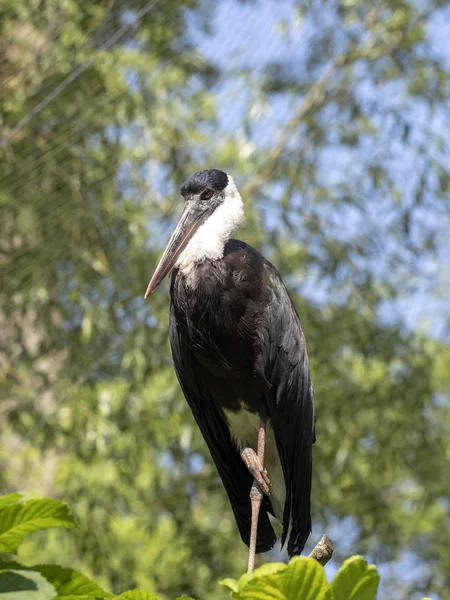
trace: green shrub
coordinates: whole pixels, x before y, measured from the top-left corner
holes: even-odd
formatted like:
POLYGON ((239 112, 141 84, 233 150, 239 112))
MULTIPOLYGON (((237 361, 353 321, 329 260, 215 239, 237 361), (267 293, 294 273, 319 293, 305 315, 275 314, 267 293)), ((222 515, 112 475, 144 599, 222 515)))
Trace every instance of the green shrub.
MULTIPOLYGON (((75 570, 56 565, 41 565, 25 566, 7 556, 16 554, 25 534, 52 527, 77 528, 76 520, 65 502, 46 498, 25 500, 20 493, 14 493, 0 498, 0 600, 105 600, 115 598, 121 600, 158 600, 154 593, 137 590, 127 591, 118 596, 104 590, 96 583, 75 570)), ((239 580, 227 579, 220 583, 230 590, 231 597, 238 600, 375 600, 379 582, 379 575, 374 565, 368 565, 362 556, 354 556, 345 561, 331 583, 327 582, 323 568, 313 558, 295 557, 288 564, 278 563, 265 564, 250 574, 245 574, 239 580)))

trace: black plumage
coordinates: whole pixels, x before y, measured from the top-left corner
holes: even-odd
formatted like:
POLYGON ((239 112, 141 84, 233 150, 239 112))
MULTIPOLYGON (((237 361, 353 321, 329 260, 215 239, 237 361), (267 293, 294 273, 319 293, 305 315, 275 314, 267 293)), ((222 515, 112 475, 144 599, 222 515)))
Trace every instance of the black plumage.
POLYGON ((219 169, 209 169, 196 173, 180 186, 180 192, 183 197, 199 193, 207 187, 217 191, 221 191, 225 189, 229 182, 227 174, 219 169))
MULTIPOLYGON (((225 246, 223 257, 219 260, 205 259, 198 263, 189 279, 177 268, 173 268, 171 285, 170 334, 173 358, 178 379, 198 425, 204 437, 229 497, 242 539, 248 546, 250 531, 250 506, 249 493, 253 479, 242 461, 225 412, 238 413, 242 409, 267 418, 268 427, 272 428, 284 476, 286 490, 284 510, 282 545, 291 527, 288 543, 288 555, 300 554, 311 530, 310 506, 312 455, 314 436, 314 415, 313 392, 304 336, 299 318, 276 268, 250 246, 237 240, 229 240, 225 246)), ((276 538, 267 514, 275 514, 270 501, 265 495, 258 523, 257 552, 264 552, 273 547, 276 538)))

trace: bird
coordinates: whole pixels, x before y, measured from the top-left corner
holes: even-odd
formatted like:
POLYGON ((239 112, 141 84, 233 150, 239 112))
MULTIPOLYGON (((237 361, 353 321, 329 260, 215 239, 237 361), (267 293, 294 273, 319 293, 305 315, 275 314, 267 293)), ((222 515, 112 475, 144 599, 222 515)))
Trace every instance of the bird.
POLYGON ((255 554, 270 550, 277 541, 269 514, 282 524, 281 547, 287 542, 288 556, 300 555, 311 532, 311 503, 312 447, 315 440, 314 391, 310 371, 305 337, 299 316, 277 269, 252 246, 230 237, 243 220, 244 208, 241 196, 231 175, 219 169, 213 168, 195 173, 181 185, 180 192, 186 204, 145 293, 147 299, 171 270, 169 332, 173 361, 178 381, 208 448, 227 493, 242 541, 249 547, 248 572, 254 569, 255 554))

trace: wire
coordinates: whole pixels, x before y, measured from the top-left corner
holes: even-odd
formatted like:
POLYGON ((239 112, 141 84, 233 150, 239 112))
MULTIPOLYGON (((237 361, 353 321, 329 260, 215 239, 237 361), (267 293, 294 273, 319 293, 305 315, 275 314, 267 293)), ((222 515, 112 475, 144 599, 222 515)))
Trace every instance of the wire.
MULTIPOLYGON (((12 192, 33 180, 35 176, 39 174, 39 165, 45 162, 45 158, 50 158, 55 156, 67 146, 67 142, 75 138, 79 138, 89 128, 89 124, 85 124, 65 137, 64 136, 70 129, 69 125, 60 131, 54 136, 53 140, 59 142, 54 144, 47 149, 40 152, 38 156, 33 158, 29 161, 24 161, 24 172, 30 176, 24 178, 24 173, 14 174, 15 178, 10 180, 6 178, 0 183, 7 183, 1 186, 0 190, 12 192), (20 185, 15 186, 16 182, 20 185)), ((88 117, 100 109, 104 109, 122 100, 124 96, 111 99, 99 105, 95 105, 83 114, 84 119, 88 117)), ((104 125, 99 125, 98 128, 89 130, 89 135, 94 135, 105 130, 104 125)), ((74 115, 71 122, 79 118, 79 115, 74 115)), ((9 177, 13 177, 12 173, 9 177)))
MULTIPOLYGON (((105 7, 105 12, 104 17, 96 30, 85 43, 86 47, 97 42, 94 40, 106 23, 112 21, 111 11, 116 0, 113 0, 113 4, 109 7, 105 7)), ((54 42, 56 38, 50 39, 49 37, 45 37, 41 42, 34 45, 33 48, 33 52, 35 56, 39 55, 40 50, 50 43, 54 42)), ((19 82, 24 80, 27 71, 23 71, 20 73, 15 73, 4 79, 0 84, 0 90, 13 78, 16 82, 18 77, 22 76, 19 82)), ((76 23, 80 30, 83 30, 85 25, 89 22, 92 17, 92 15, 88 13, 76 23)), ((42 77, 61 61, 61 57, 58 57, 43 70, 41 73, 42 77)), ((29 13, 28 18, 30 21, 33 15, 38 12, 38 8, 36 7, 29 13)), ((14 39, 12 35, 4 45, 6 47, 12 44, 14 39)), ((40 92, 50 87, 54 84, 50 83, 40 88, 40 92)), ((86 5, 88 4, 89 0, 84 0, 86 5)), ((129 10, 134 10, 134 8, 130 8, 129 10)), ((113 30, 110 27, 110 32, 113 30)))
POLYGON ((11 138, 13 137, 50 103, 63 91, 67 88, 67 86, 78 78, 88 67, 92 65, 99 53, 110 48, 125 34, 135 29, 140 20, 154 8, 158 4, 160 0, 150 0, 143 9, 137 12, 132 23, 121 26, 116 32, 107 39, 89 59, 79 65, 58 85, 51 92, 20 120, 0 142, 0 148, 4 147, 11 138))
MULTIPOLYGON (((62 137, 62 134, 69 130, 69 125, 78 119, 80 115, 77 112, 64 121, 65 127, 61 127, 61 123, 58 124, 59 129, 54 139, 62 137)), ((42 84, 46 74, 62 59, 60 58, 51 63, 46 69, 41 72, 41 84, 39 88, 40 93, 53 86, 54 83, 42 84)), ((96 37, 107 22, 112 20, 110 7, 108 10, 108 18, 105 18, 91 37, 85 44, 88 45, 93 43, 96 37)), ((36 147, 31 146, 20 153, 15 155, 22 158, 26 158, 36 152, 36 147)), ((104 90, 104 86, 99 84, 93 94, 91 89, 90 100, 97 99, 104 90)), ((29 163, 31 164, 42 156, 48 152, 48 150, 40 153, 39 157, 33 157, 29 163)), ((88 14, 81 22, 80 28, 89 18, 88 14)), ((97 109, 94 107, 87 112, 88 115, 93 113, 97 109)), ((0 86, 0 90, 5 84, 5 82, 10 78, 7 78, 0 86)), ((28 164, 26 161, 25 165, 25 169, 28 173, 28 164)), ((114 99, 110 99, 107 104, 108 106, 114 99)), ((22 175, 19 175, 17 179, 22 179, 22 175)), ((110 28, 108 33, 111 34, 112 28, 110 28)), ((7 181, 8 177, 0 181, 7 181)), ((134 6, 128 10, 134 10, 134 6)))

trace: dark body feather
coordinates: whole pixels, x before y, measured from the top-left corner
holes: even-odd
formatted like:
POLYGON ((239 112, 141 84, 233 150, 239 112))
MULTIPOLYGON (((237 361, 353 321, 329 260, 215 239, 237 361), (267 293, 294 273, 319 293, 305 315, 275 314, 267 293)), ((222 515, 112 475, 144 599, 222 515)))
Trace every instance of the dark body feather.
MULTIPOLYGON (((311 530, 310 507, 312 445, 314 440, 314 417, 313 394, 304 337, 300 321, 277 270, 254 249, 243 242, 231 240, 226 244, 223 259, 212 261, 207 259, 195 266, 189 276, 189 286, 186 276, 176 269, 172 272, 170 336, 175 369, 185 396, 208 446, 229 497, 242 539, 248 546, 250 532, 251 508, 249 493, 253 480, 241 459, 239 451, 231 435, 224 410, 238 413, 242 408, 267 418, 273 430, 286 486, 286 497, 283 519, 282 545, 291 526, 288 548, 289 555, 300 554, 311 530)), ((273 546, 276 538, 267 514, 274 514, 269 498, 264 497, 258 528, 257 552, 267 551, 273 546)))

